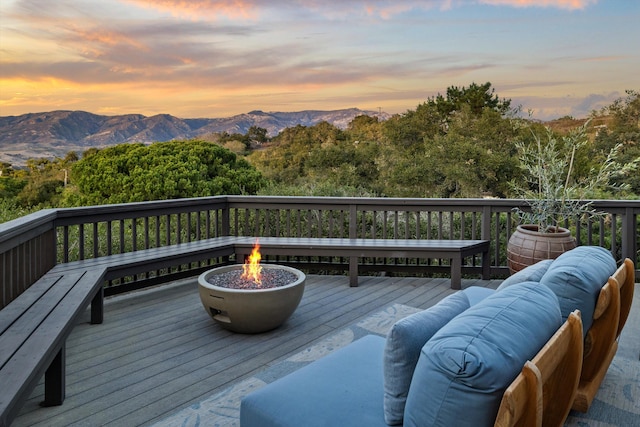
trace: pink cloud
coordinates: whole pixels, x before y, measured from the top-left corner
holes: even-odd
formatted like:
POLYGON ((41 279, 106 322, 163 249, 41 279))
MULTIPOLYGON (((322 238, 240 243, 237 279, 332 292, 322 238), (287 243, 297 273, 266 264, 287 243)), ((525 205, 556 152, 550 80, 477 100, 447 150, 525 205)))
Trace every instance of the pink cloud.
POLYGON ((256 1, 228 0, 197 0, 193 1, 185 0, 125 0, 131 3, 146 8, 159 10, 180 17, 211 19, 222 17, 233 19, 248 19, 253 20, 257 18, 257 14, 260 2, 256 1))
POLYGON ((577 10, 584 9, 589 6, 598 2, 598 0, 479 0, 479 3, 496 6, 507 6, 524 8, 525 7, 551 7, 569 10, 577 10))
POLYGON ((180 17, 188 17, 192 19, 212 19, 225 18, 233 20, 255 20, 269 9, 295 9, 321 15, 330 18, 342 18, 346 16, 361 15, 390 19, 394 16, 414 10, 429 10, 433 9, 446 10, 467 5, 478 4, 521 8, 530 7, 549 7, 568 10, 583 9, 598 2, 598 0, 427 0, 419 2, 411 1, 373 0, 343 0, 337 1, 297 0, 274 0, 267 2, 255 0, 124 0, 140 7, 162 11, 180 17))

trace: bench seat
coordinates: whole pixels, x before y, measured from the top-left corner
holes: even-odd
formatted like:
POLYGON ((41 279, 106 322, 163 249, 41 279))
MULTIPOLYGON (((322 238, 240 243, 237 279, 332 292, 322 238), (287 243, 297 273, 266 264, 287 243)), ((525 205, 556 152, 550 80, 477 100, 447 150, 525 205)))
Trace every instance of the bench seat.
POLYGON ((65 396, 65 343, 78 317, 97 296, 99 309, 92 311, 92 323, 102 323, 102 287, 105 270, 97 269, 89 271, 78 271, 45 275, 15 300, 0 311, 0 377, 2 385, 0 396, 0 425, 7 426, 18 413, 24 399, 28 397, 44 373, 45 377, 45 395, 44 406, 61 405, 65 396))
POLYGON ((235 237, 230 236, 219 237, 129 252, 58 264, 52 268, 51 272, 64 272, 76 270, 86 270, 98 268, 103 268, 107 269, 105 279, 109 280, 125 276, 188 263, 223 256, 233 256, 235 237))
MULTIPOLYGON (((259 237, 260 253, 268 255, 331 256, 349 257, 349 274, 351 286, 357 286, 358 280, 358 257, 417 258, 450 259, 451 289, 461 289, 461 271, 464 258, 478 254, 482 254, 482 278, 488 281, 490 273, 489 240, 433 240, 411 239, 361 239, 339 238, 298 238, 276 237, 259 237)), ((237 237, 234 244, 236 255, 249 255, 255 242, 255 237, 237 237)))
MULTIPOLYGON (((464 258, 480 254, 482 258, 482 279, 490 279, 489 240, 432 240, 410 239, 373 239, 282 237, 259 237, 260 252, 265 255, 298 256, 332 256, 349 258, 349 274, 351 286, 358 286, 358 258, 365 257, 450 259, 451 285, 452 289, 461 289, 461 269, 464 258)), ((107 268, 107 280, 128 275, 220 256, 240 255, 245 256, 250 254, 256 242, 256 238, 247 236, 224 236, 161 247, 59 264, 51 270, 55 272, 101 268, 107 268)))

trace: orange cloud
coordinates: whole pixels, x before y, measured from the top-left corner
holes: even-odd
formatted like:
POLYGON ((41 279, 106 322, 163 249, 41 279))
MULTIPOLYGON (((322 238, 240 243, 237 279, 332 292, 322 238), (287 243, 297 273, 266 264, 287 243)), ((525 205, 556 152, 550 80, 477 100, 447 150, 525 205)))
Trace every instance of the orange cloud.
POLYGON ((93 30, 86 30, 78 28, 74 28, 74 35, 87 42, 94 42, 105 45, 114 46, 121 44, 127 44, 137 48, 142 48, 145 46, 136 40, 121 33, 103 29, 93 30))
POLYGON ((74 45, 78 47, 78 51, 83 57, 90 58, 99 58, 105 55, 111 50, 116 49, 121 46, 127 46, 139 51, 149 51, 148 47, 139 41, 122 33, 102 28, 90 29, 84 29, 72 26, 69 30, 72 35, 67 37, 69 46, 74 45))
POLYGON ((144 8, 154 9, 169 13, 174 16, 183 17, 188 17, 192 19, 214 19, 223 16, 232 19, 249 19, 253 20, 257 18, 257 2, 237 0, 198 0, 194 1, 184 0, 125 0, 131 3, 144 8))
POLYGON ((623 56, 599 56, 597 57, 592 57, 583 59, 584 62, 602 62, 617 61, 627 58, 623 56))

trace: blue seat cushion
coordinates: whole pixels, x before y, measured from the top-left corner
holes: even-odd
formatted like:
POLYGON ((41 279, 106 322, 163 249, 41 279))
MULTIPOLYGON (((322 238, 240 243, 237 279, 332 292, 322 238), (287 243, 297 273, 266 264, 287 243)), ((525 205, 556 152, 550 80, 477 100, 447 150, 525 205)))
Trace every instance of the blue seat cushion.
POLYGON ((359 426, 386 427, 383 412, 383 392, 382 363, 385 341, 383 337, 368 335, 252 393, 242 398, 240 412, 240 426, 245 427, 282 427, 359 426))
POLYGON ((526 281, 539 282, 542 277, 546 272, 554 260, 551 259, 547 260, 542 260, 519 271, 510 276, 501 283, 497 289, 499 291, 514 284, 521 283, 526 281))
POLYGON ((616 271, 616 261, 607 249, 597 246, 580 246, 562 254, 554 261, 539 281, 550 288, 558 298, 562 315, 564 320, 576 309, 580 309, 583 325, 583 331, 585 336, 592 324, 595 307, 601 288, 606 284, 608 279, 616 271))
POLYGON ((519 373, 526 361, 532 359, 561 325, 562 319, 557 298, 550 289, 535 282, 525 282, 508 287, 500 292, 495 292, 457 316, 439 330, 423 347, 413 375, 406 403, 404 418, 404 426, 493 426, 504 391, 519 373))
POLYGON ((471 287, 448 296, 432 307, 404 318, 395 323, 387 335, 384 357, 384 411, 385 421, 390 425, 402 424, 406 399, 414 370, 424 344, 443 326, 456 316, 494 292, 491 288, 471 287))

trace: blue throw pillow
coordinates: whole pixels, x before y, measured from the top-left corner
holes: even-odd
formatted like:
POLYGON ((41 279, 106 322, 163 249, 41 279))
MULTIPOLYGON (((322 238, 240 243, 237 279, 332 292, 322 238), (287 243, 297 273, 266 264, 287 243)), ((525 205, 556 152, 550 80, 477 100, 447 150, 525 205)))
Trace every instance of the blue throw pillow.
POLYGON ((415 367, 422 347, 435 333, 457 315, 461 313, 471 305, 495 291, 486 288, 472 287, 450 295, 429 309, 411 315, 395 323, 387 335, 387 339, 384 354, 384 411, 385 421, 390 425, 402 424, 405 404, 407 395, 415 367))
POLYGON ((552 264, 539 282, 550 288, 558 298, 562 315, 564 321, 576 309, 580 309, 583 326, 583 332, 585 337, 593 322, 594 311, 601 288, 606 284, 608 279, 616 271, 616 261, 607 249, 597 246, 580 246, 559 256, 552 264))
POLYGON ((535 282, 524 282, 494 293, 456 317, 438 331, 423 347, 415 369, 406 403, 404 418, 404 426, 493 426, 504 391, 520 372, 525 362, 533 358, 560 326, 562 322, 558 301, 550 289, 535 282))
POLYGON ((554 260, 551 259, 547 260, 542 260, 515 273, 502 282, 497 289, 497 292, 509 286, 519 283, 526 282, 526 281, 539 282, 542 277, 546 272, 554 260))

